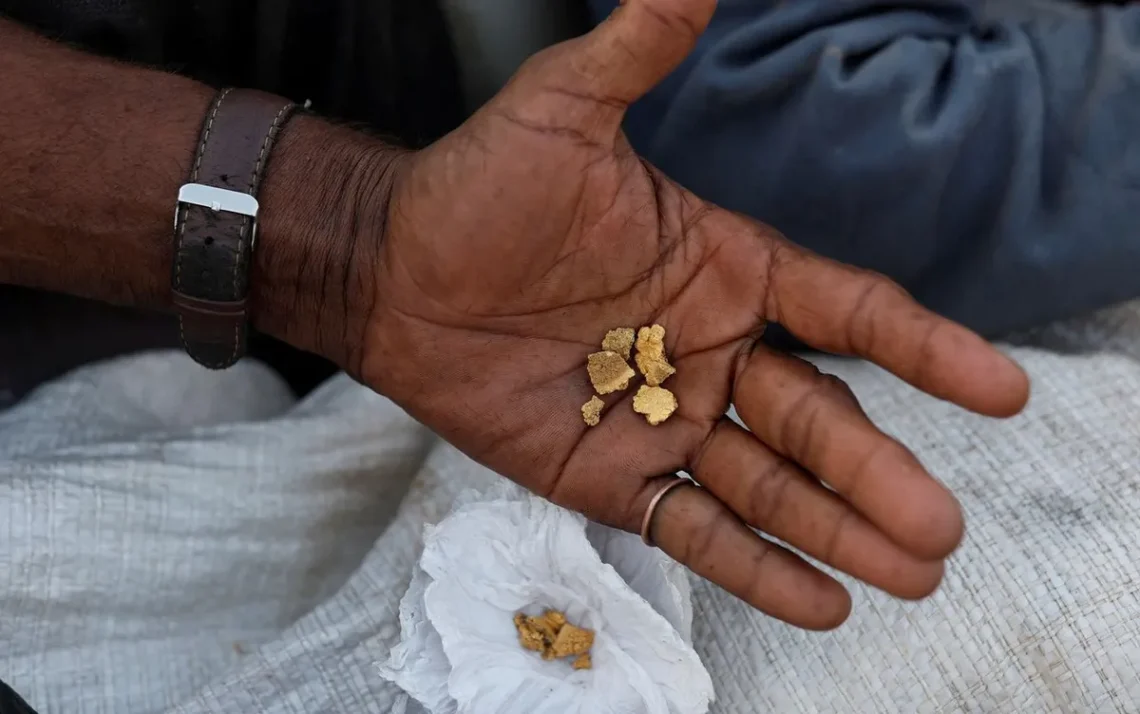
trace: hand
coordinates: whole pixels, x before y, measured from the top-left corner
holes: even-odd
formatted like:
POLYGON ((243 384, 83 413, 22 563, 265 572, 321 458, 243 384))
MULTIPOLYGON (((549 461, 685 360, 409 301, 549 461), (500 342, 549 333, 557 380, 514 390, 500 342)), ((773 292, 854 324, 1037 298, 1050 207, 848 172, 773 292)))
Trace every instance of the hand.
POLYGON ((756 534, 752 527, 901 598, 919 598, 933 591, 964 529, 957 504, 906 448, 875 428, 843 382, 756 341, 767 321, 778 322, 811 346, 870 359, 924 391, 987 415, 1013 415, 1026 403, 1029 383, 1021 370, 977 336, 922 309, 899 288, 881 277, 810 255, 763 225, 718 209, 680 188, 635 154, 620 131, 624 110, 683 60, 714 11, 714 0, 630 0, 591 34, 549 49, 532 59, 503 91, 460 129, 424 151, 397 160, 389 208, 374 219, 387 230, 369 239, 379 260, 368 268, 376 292, 349 369, 477 460, 551 500, 603 523, 637 532, 649 501, 669 474, 686 470, 704 487, 674 489, 658 508, 652 531, 665 552, 768 614, 807 628, 837 627, 849 613, 850 599, 841 585, 787 550, 756 534), (663 324, 676 374, 667 384, 681 405, 672 419, 655 428, 631 410, 631 393, 613 396, 599 426, 587 429, 578 410, 593 395, 584 364, 609 328, 663 324), (732 403, 749 431, 724 418, 732 403))

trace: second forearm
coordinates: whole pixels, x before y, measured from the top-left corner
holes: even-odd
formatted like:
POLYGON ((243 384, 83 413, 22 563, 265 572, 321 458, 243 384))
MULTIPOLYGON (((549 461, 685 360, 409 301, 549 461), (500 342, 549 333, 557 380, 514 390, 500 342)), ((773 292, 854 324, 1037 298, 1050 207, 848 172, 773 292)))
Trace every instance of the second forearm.
MULTIPOLYGON (((39 288, 120 304, 169 310, 174 215, 179 187, 187 181, 202 123, 216 89, 177 75, 107 61, 50 42, 0 18, 0 182, 0 282, 39 288)), ((349 366, 353 359, 352 334, 368 310, 372 295, 367 274, 373 257, 352 237, 353 231, 370 230, 358 214, 384 199, 387 170, 396 154, 381 142, 311 117, 299 116, 288 124, 272 154, 259 197, 261 214, 258 243, 251 268, 250 309, 254 327, 349 366)))
POLYGON ((209 88, 182 77, 99 60, 42 39, 0 19, 0 150, 0 282, 56 290, 123 304, 162 308, 169 292, 170 235, 173 211, 172 198, 189 172, 196 137, 212 93, 209 88))

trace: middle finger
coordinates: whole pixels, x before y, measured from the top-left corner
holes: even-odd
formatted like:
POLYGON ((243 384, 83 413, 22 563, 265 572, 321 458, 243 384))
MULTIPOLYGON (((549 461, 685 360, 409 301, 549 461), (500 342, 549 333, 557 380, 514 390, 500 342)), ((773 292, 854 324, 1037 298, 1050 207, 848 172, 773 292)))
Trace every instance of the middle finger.
POLYGON ((892 541, 843 500, 793 464, 770 450, 744 429, 726 418, 717 425, 712 436, 693 465, 695 479, 727 505, 748 524, 796 548, 814 558, 898 597, 914 600, 929 595, 941 581, 943 570, 942 560, 924 561, 910 554, 892 541))
POLYGON ((963 533, 962 515, 954 497, 928 474, 912 452, 873 425, 842 383, 799 358, 759 346, 740 364, 735 382, 734 405, 747 427, 764 443, 783 456, 792 459, 829 486, 897 544, 919 558, 930 560, 945 558, 958 546, 963 533))

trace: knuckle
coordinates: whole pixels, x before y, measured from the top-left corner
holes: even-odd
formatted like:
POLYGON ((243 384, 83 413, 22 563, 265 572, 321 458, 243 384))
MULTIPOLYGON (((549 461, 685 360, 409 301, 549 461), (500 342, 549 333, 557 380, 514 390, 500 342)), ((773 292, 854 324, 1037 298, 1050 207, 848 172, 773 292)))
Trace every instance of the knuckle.
POLYGON ((883 289, 884 282, 880 278, 869 276, 866 280, 852 306, 849 317, 846 322, 847 332, 847 342, 851 351, 861 354, 867 354, 874 351, 876 342, 875 328, 876 315, 881 306, 876 299, 883 289))
POLYGON ((802 463, 811 461, 818 453, 816 446, 820 443, 822 434, 825 430, 822 424, 827 405, 823 399, 816 398, 805 410, 802 418, 799 422, 798 433, 794 438, 792 452, 798 461, 802 463))
POLYGON ((835 375, 830 374, 826 374, 822 377, 829 382, 830 388, 839 398, 855 407, 862 414, 862 407, 859 402, 857 396, 845 380, 835 375))
POLYGON ((514 76, 507 86, 507 91, 516 90, 527 91, 533 83, 544 80, 552 69, 565 64, 565 49, 557 45, 553 45, 542 49, 532 54, 521 63, 514 76))
POLYGON ((638 6, 663 29, 680 34, 694 43, 703 30, 695 24, 691 18, 687 17, 681 9, 663 10, 650 3, 642 3, 638 6))
POLYGON ((788 486, 797 475, 797 470, 792 464, 782 458, 776 458, 770 466, 752 482, 748 499, 749 509, 748 517, 754 526, 762 528, 769 527, 777 520, 784 507, 788 486))
POLYGON ((838 390, 844 393, 852 393, 846 382, 834 374, 820 372, 819 378, 827 382, 830 388, 838 390))
POLYGON ((763 349, 760 341, 749 339, 742 344, 737 355, 731 389, 731 400, 733 404, 740 404, 747 401, 744 397, 748 393, 753 390, 757 374, 755 356, 758 350, 763 349))
POLYGON ((854 514, 850 509, 844 508, 833 521, 830 533, 827 538, 825 546, 821 555, 823 561, 829 563, 833 564, 837 562, 838 551, 854 514))
POLYGON ((747 583, 742 592, 738 593, 744 600, 756 606, 767 601, 770 595, 768 591, 769 581, 763 575, 768 566, 768 561, 771 555, 775 552, 776 546, 764 539, 757 539, 756 544, 745 566, 745 582, 747 583))
POLYGON ((902 457, 903 453, 910 456, 906 449, 889 438, 885 436, 876 440, 860 459, 855 460, 846 477, 835 485, 848 501, 855 500, 864 484, 868 481, 870 475, 879 471, 878 465, 885 458, 889 459, 902 457))
POLYGON ((828 402, 827 395, 831 387, 830 383, 815 365, 809 365, 807 374, 809 383, 798 398, 793 401, 785 415, 779 437, 782 451, 791 455, 802 463, 804 458, 812 453, 811 448, 821 428, 820 418, 825 413, 828 402))
POLYGON ((716 551, 715 545, 723 525, 720 519, 711 514, 694 525, 686 539, 683 554, 683 561, 693 569, 709 575, 707 564, 713 561, 711 557, 716 551))
POLYGON ((688 461, 694 473, 703 473, 705 464, 709 453, 715 453, 714 446, 721 438, 724 433, 722 426, 719 422, 713 427, 703 439, 699 440, 693 452, 688 461))
POLYGON ((907 376, 909 381, 916 384, 926 384, 929 366, 932 362, 935 351, 934 345, 944 323, 932 319, 929 324, 918 344, 918 349, 914 356, 912 365, 907 376))
POLYGON ((766 223, 756 222, 755 224, 756 231, 761 239, 770 244, 769 247, 771 252, 778 257, 786 259, 789 255, 789 251, 791 244, 786 235, 774 227, 766 223))
POLYGON ((861 284, 846 321, 847 342, 851 351, 862 355, 874 353, 878 346, 876 328, 881 315, 891 312, 890 308, 900 299, 911 300, 909 294, 899 285, 885 275, 869 270, 858 270, 861 284))
POLYGON ((781 276, 790 260, 791 249, 787 242, 781 238, 777 239, 772 236, 765 236, 768 247, 761 283, 761 289, 763 312, 769 319, 778 323, 783 321, 780 302, 780 292, 779 287, 781 276))

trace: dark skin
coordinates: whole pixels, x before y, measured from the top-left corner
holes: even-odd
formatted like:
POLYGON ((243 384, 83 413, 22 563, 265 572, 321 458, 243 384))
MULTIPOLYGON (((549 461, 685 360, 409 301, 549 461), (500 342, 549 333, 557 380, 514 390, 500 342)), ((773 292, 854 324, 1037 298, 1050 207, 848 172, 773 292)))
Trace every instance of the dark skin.
MULTIPOLYGON (((1028 381, 1018 367, 971 332, 929 313, 886 279, 810 255, 763 224, 718 209, 672 183, 633 152, 620 130, 623 112, 681 61, 712 14, 713 0, 630 0, 608 21, 585 37, 554 47, 531 60, 502 93, 454 133, 420 153, 401 152, 362 135, 307 118, 291 123, 274 155, 262 197, 264 219, 253 278, 254 324, 273 335, 327 356, 476 459, 529 489, 595 520, 636 532, 651 498, 675 471, 689 472, 704 486, 674 489, 658 508, 652 533, 662 550, 766 613, 806 628, 837 627, 850 612, 850 599, 842 586, 798 556, 764 538, 765 533, 896 596, 917 599, 934 591, 964 530, 958 505, 906 448, 874 427, 843 382, 756 342, 767 321, 778 322, 818 349, 867 358, 933 395, 993 417, 1015 415, 1028 399, 1028 381), (653 428, 630 408, 631 394, 612 395, 600 425, 588 430, 578 411, 592 394, 583 365, 609 328, 655 323, 667 328, 667 347, 678 372, 667 384, 681 404, 675 417, 653 428), (748 431, 723 418, 734 404, 748 431)), ((52 46, 0 22, 0 72, 17 80, 0 88, 0 159, 18 168, 0 175, 0 279, 151 307, 167 306, 171 200, 183 178, 210 91, 185 80, 96 61, 52 46), (117 87, 100 92, 29 78, 35 65, 58 80, 86 71, 117 87), (66 155, 48 137, 74 135, 66 155), (62 103, 83 118, 63 119, 62 103)))

